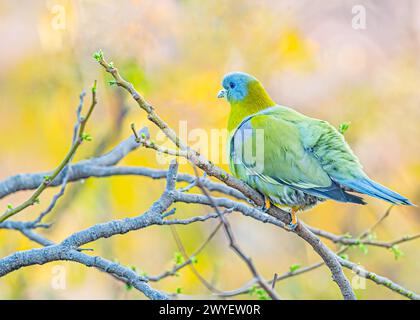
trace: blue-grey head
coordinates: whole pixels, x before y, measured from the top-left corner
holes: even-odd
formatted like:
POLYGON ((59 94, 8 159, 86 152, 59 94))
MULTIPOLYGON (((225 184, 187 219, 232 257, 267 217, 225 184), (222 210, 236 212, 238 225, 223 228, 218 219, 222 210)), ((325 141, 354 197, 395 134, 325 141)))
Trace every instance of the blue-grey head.
POLYGON ((259 81, 254 77, 246 73, 242 72, 232 72, 225 75, 222 82, 223 89, 219 91, 217 98, 226 98, 230 103, 235 102, 242 101, 248 94, 250 87, 250 83, 259 83, 259 81))

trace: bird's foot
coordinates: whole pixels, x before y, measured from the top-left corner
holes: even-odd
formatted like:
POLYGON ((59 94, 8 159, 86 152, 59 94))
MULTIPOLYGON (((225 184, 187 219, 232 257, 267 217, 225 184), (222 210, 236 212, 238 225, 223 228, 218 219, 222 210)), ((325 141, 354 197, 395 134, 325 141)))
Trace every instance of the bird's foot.
POLYGON ((262 206, 258 206, 254 201, 248 198, 249 199, 246 199, 249 204, 257 208, 257 209, 266 213, 269 209, 271 206, 271 204, 268 198, 264 196, 264 204, 262 206))
POLYGON ((288 231, 295 231, 296 227, 297 229, 298 224, 297 222, 295 223, 290 222, 290 223, 285 226, 288 231))
POLYGON ((298 209, 299 208, 293 207, 292 208, 290 212, 291 220, 291 222, 286 226, 289 231, 294 231, 298 225, 297 213, 298 209))
POLYGON ((265 212, 263 213, 267 213, 271 206, 271 203, 268 197, 264 196, 264 203, 263 205, 258 207, 259 210, 265 212))

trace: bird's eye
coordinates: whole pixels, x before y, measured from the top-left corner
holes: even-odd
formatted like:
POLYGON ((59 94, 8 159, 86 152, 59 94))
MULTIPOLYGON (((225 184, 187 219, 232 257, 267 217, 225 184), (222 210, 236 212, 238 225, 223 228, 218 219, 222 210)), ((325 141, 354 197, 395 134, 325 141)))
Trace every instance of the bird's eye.
POLYGON ((233 89, 235 87, 235 83, 231 82, 229 83, 229 87, 233 89))

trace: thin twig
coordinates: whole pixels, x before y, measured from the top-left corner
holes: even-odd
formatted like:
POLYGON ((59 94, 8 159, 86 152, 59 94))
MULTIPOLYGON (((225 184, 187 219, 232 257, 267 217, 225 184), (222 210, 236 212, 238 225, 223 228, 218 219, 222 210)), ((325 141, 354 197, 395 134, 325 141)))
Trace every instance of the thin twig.
MULTIPOLYGON (((63 169, 62 172, 64 176, 61 186, 60 191, 56 194, 54 196, 48 207, 32 222, 36 225, 41 222, 46 215, 55 207, 59 199, 64 195, 68 180, 70 176, 71 168, 70 164, 75 154, 74 152, 67 164, 63 169)), ((76 118, 77 120, 73 130, 72 146, 77 142, 78 134, 82 119, 81 115, 83 103, 83 99, 82 98, 76 112, 76 118)))
MULTIPOLYGON (((217 293, 217 294, 222 292, 221 291, 215 287, 202 276, 197 270, 194 266, 194 263, 188 263, 189 267, 194 274, 199 280, 210 292, 217 293)), ((170 225, 170 228, 173 236, 178 248, 180 251, 185 261, 192 260, 188 255, 180 237, 174 225, 170 225)))
POLYGON ((171 149, 161 146, 158 145, 145 136, 139 136, 137 133, 134 122, 131 125, 131 129, 135 137, 135 141, 141 145, 147 148, 152 149, 158 152, 158 153, 162 153, 174 156, 186 157, 187 153, 183 151, 179 150, 175 150, 171 149))
MULTIPOLYGON (((85 135, 85 128, 86 124, 90 117, 97 102, 96 95, 96 81, 95 81, 91 91, 92 91, 92 100, 91 105, 85 117, 80 120, 80 125, 76 141, 72 145, 65 157, 59 165, 53 172, 50 176, 46 176, 42 182, 36 190, 30 197, 30 198, 14 208, 9 209, 0 216, 0 223, 15 215, 21 211, 34 204, 39 202, 39 197, 41 194, 47 187, 62 171, 68 164, 71 160, 78 148, 84 140, 89 139, 85 135)), ((80 102, 79 107, 80 109, 84 99, 85 94, 83 91, 80 97, 80 102)))
MULTIPOLYGON (((170 270, 166 271, 161 274, 157 276, 150 276, 149 275, 148 280, 153 281, 159 281, 169 276, 173 276, 177 274, 177 272, 188 265, 193 263, 194 259, 204 250, 207 245, 214 237, 219 229, 220 229, 221 223, 219 223, 217 227, 213 230, 207 238, 193 254, 187 259, 182 263, 178 265, 176 265, 170 270)), ((181 221, 169 220, 171 221, 166 221, 169 222, 176 222, 181 221)), ((178 223, 174 223, 172 224, 176 224, 178 223)), ((218 217, 217 214, 216 217, 218 217)), ((184 223, 179 223, 182 224, 184 223)))

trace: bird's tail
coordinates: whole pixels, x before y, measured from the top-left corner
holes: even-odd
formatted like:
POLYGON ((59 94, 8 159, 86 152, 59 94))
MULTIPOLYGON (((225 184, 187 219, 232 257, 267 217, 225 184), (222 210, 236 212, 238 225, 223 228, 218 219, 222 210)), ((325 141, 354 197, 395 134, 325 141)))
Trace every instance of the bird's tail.
POLYGON ((340 181, 341 184, 352 189, 353 190, 360 193, 366 194, 370 196, 375 197, 394 204, 401 205, 406 205, 415 206, 408 199, 384 186, 366 177, 366 178, 352 180, 340 181))

